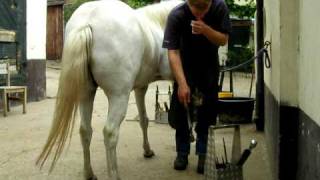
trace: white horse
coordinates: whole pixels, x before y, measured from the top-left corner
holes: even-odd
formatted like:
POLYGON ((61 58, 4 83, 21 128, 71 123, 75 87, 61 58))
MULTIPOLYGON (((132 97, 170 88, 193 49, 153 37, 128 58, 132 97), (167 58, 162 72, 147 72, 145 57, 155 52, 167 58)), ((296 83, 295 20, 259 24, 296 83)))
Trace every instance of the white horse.
POLYGON ((149 83, 159 79, 172 79, 168 61, 166 50, 162 48, 163 31, 169 12, 182 1, 172 0, 134 10, 124 3, 116 0, 86 2, 76 10, 68 22, 66 28, 65 42, 62 59, 62 67, 53 122, 48 138, 43 150, 36 163, 42 167, 46 161, 50 153, 54 151, 50 172, 52 170, 62 151, 67 140, 73 129, 76 113, 79 106, 81 119, 80 132, 84 155, 84 174, 86 179, 97 179, 93 172, 91 165, 89 148, 92 135, 91 119, 94 99, 97 87, 101 87, 108 98, 109 103, 107 119, 103 129, 104 141, 106 150, 108 173, 111 179, 120 180, 117 167, 116 150, 120 125, 126 114, 130 91, 134 90, 143 134, 144 157, 151 157, 155 154, 150 147, 147 134, 148 120, 145 107, 144 97, 149 83))

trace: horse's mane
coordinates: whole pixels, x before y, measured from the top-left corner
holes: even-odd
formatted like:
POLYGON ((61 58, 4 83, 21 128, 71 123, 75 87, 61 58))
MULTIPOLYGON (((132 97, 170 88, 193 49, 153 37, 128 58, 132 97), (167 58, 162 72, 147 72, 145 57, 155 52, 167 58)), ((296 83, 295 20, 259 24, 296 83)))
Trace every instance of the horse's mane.
POLYGON ((163 2, 150 5, 140 8, 139 7, 136 11, 139 13, 141 13, 151 21, 154 23, 158 25, 159 25, 163 30, 166 24, 167 17, 172 9, 178 5, 179 4, 183 2, 184 1, 178 0, 171 0, 169 1, 163 1, 163 2))

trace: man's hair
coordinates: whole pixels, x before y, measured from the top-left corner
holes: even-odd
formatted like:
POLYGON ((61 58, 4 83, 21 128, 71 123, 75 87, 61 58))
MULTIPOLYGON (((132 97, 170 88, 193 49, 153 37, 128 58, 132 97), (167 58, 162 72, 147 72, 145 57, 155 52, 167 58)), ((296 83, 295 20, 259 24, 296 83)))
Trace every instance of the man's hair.
POLYGON ((190 5, 200 10, 202 10, 206 9, 211 2, 213 0, 187 0, 190 5))

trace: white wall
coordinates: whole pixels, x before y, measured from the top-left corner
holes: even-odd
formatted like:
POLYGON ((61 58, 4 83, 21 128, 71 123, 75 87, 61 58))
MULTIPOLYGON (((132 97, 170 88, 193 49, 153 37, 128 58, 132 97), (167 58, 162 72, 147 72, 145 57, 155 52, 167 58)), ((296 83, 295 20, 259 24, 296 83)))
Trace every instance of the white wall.
POLYGON ((300 0, 300 10, 301 14, 300 19, 300 42, 299 73, 299 104, 301 109, 319 125, 320 125, 320 47, 320 35, 319 37, 320 29, 320 23, 316 20, 320 15, 319 10, 320 4, 320 0, 300 0))
POLYGON ((46 31, 47 9, 47 0, 28 0, 26 1, 27 11, 27 29, 26 27, 27 35, 27 60, 45 60, 46 58, 46 31))
POLYGON ((271 91, 274 97, 283 105, 298 107, 319 125, 320 125, 320 52, 320 40, 319 36, 320 28, 320 24, 314 19, 320 16, 319 10, 320 4, 320 0, 269 0, 265 2, 266 15, 265 34, 265 40, 271 40, 270 54, 272 63, 272 69, 265 69, 265 82, 267 86, 271 91))
POLYGON ((265 82, 272 93, 280 104, 297 107, 298 105, 298 51, 299 43, 299 9, 298 0, 284 0, 280 1, 276 0, 265 1, 265 41, 271 41, 271 46, 269 50, 272 68, 270 69, 265 69, 265 82))
POLYGON ((299 39, 299 0, 281 0, 280 3, 280 23, 281 21, 280 30, 280 60, 281 58, 280 65, 280 96, 281 104, 284 105, 296 107, 298 106, 298 83, 299 85, 298 77, 298 73, 299 39))
POLYGON ((280 57, 281 59, 280 52, 280 37, 281 39, 280 32, 280 2, 277 0, 268 0, 270 1, 265 1, 265 22, 264 26, 265 30, 265 35, 264 40, 266 41, 270 41, 271 43, 269 50, 269 54, 271 59, 271 68, 269 69, 264 68, 264 80, 267 87, 271 92, 278 102, 280 102, 280 57))

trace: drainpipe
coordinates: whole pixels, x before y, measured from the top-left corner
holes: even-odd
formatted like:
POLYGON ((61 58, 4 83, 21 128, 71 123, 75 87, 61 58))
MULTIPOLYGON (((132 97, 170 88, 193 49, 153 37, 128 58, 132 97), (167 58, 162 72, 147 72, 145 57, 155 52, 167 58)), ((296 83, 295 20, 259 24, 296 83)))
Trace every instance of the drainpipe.
MULTIPOLYGON (((256 128, 259 132, 264 130, 264 70, 263 55, 262 55, 258 57, 257 66, 257 77, 256 86, 256 103, 255 118, 256 128)), ((257 16, 256 14, 257 32, 257 43, 256 41, 257 47, 257 51, 264 47, 264 34, 263 29, 264 31, 263 22, 263 14, 264 0, 256 0, 257 16)))

